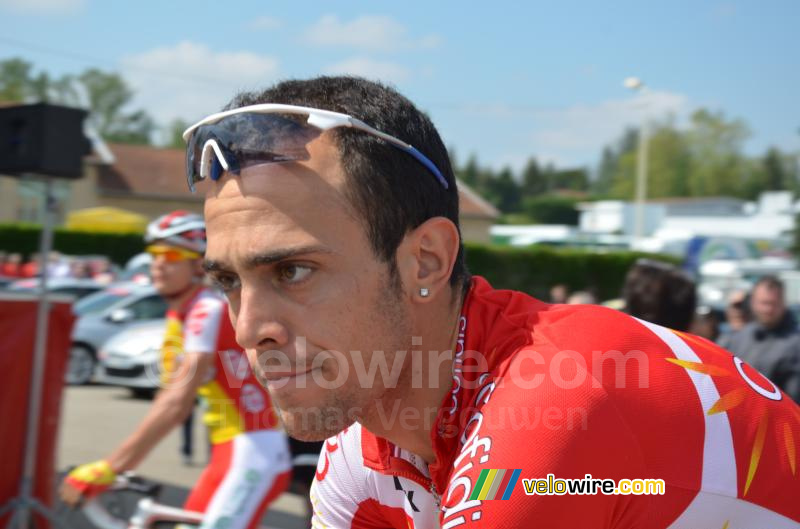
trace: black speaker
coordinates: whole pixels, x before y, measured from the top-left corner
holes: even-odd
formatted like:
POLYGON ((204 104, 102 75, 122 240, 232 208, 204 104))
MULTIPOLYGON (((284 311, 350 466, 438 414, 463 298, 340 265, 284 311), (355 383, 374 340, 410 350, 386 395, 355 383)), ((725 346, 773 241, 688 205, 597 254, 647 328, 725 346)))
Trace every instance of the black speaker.
POLYGON ((83 157, 91 152, 91 144, 83 133, 83 122, 88 113, 84 110, 45 103, 5 107, 0 107, 0 174, 16 176, 26 173, 34 173, 47 176, 76 179, 83 175, 83 157))

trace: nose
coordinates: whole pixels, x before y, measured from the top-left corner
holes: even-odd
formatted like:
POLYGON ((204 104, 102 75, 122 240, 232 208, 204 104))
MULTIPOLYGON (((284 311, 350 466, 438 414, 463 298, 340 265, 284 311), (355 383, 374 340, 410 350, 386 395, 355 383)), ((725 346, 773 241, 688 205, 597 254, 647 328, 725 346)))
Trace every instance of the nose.
POLYGON ((289 342, 289 329, 281 322, 282 304, 278 297, 273 294, 242 288, 237 310, 233 313, 236 340, 243 348, 260 350, 281 348, 289 342))

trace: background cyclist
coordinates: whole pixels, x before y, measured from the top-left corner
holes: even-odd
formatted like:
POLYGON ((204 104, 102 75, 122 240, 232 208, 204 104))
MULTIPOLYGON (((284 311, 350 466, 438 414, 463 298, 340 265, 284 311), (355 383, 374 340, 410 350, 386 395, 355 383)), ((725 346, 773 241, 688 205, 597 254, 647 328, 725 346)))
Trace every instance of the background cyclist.
POLYGON ((146 236, 147 250, 154 257, 151 269, 154 286, 168 302, 167 321, 163 348, 163 386, 145 417, 128 437, 103 459, 77 467, 65 478, 60 491, 62 499, 72 505, 101 492, 111 484, 118 473, 135 468, 167 433, 182 423, 191 411, 198 393, 203 398, 206 409, 204 419, 208 428, 212 446, 211 459, 186 502, 185 509, 205 512, 204 527, 224 523, 227 529, 255 527, 271 501, 287 488, 292 467, 285 435, 277 426, 268 395, 256 381, 240 347, 236 344, 225 301, 203 282, 202 258, 206 247, 205 225, 201 216, 184 211, 174 211, 149 224, 146 236))

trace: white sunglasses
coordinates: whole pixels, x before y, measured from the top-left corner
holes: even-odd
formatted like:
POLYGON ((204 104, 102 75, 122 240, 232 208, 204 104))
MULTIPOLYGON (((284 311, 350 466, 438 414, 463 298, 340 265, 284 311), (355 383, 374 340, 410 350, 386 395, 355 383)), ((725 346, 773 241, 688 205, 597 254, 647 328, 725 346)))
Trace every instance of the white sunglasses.
POLYGON ((449 186, 447 180, 433 162, 413 146, 378 130, 351 116, 341 113, 293 105, 275 104, 258 104, 212 114, 187 129, 182 135, 187 144, 186 169, 189 188, 194 193, 196 183, 206 178, 217 181, 225 170, 237 174, 245 167, 262 163, 307 160, 309 156, 305 145, 324 131, 340 127, 350 127, 370 134, 411 155, 431 172, 446 190, 449 186), (296 121, 285 117, 286 114, 308 116, 305 122, 296 121))

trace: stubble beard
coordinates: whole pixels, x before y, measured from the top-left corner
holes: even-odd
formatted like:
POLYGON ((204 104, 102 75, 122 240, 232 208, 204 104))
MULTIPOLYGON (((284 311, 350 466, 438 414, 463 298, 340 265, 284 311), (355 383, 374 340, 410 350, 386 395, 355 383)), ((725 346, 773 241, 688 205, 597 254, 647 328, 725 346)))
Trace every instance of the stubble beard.
MULTIPOLYGON (((321 389, 323 395, 314 406, 292 406, 284 408, 278 407, 278 415, 288 435, 302 441, 320 441, 336 435, 356 422, 376 415, 376 409, 386 397, 396 398, 398 391, 411 376, 407 366, 403 366, 395 388, 386 388, 379 368, 369 387, 362 387, 358 376, 350 369, 347 380, 343 386, 331 389, 321 389)), ((377 352, 363 350, 365 367, 371 365, 371 354, 383 354, 388 367, 393 366, 397 351, 406 350, 410 347, 411 333, 410 318, 405 308, 402 287, 398 279, 386 276, 371 303, 372 309, 368 312, 373 316, 361 326, 370 334, 381 331, 379 335, 384 337, 377 352)))

